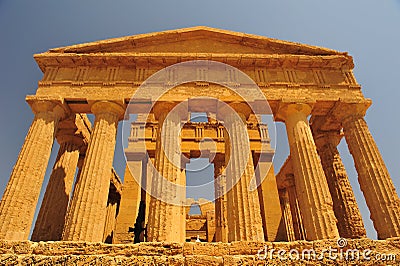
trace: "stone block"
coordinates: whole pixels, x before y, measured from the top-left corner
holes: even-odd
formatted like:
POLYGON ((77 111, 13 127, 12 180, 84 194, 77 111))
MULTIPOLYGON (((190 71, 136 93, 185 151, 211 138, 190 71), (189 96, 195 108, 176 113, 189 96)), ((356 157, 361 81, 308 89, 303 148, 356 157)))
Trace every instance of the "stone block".
POLYGON ((166 255, 171 256, 181 254, 183 254, 183 244, 175 243, 152 242, 151 242, 145 242, 138 244, 139 249, 137 254, 139 255, 148 256, 155 256, 166 255))
POLYGON ((223 265, 223 259, 224 258, 215 256, 199 255, 190 255, 185 257, 185 265, 189 266, 200 265, 205 265, 216 266, 223 265))
POLYGON ((221 256, 229 254, 229 250, 230 244, 228 243, 197 243, 187 242, 189 243, 185 243, 183 247, 184 255, 206 255, 217 256, 221 256))
POLYGON ((230 243, 229 250, 229 255, 256 255, 259 250, 264 248, 265 244, 266 245, 268 246, 272 244, 269 242, 253 242, 237 241, 239 242, 234 242, 230 243))
POLYGON ((255 265, 256 258, 255 256, 245 255, 225 255, 227 256, 223 256, 223 264, 226 265, 250 265, 255 265))

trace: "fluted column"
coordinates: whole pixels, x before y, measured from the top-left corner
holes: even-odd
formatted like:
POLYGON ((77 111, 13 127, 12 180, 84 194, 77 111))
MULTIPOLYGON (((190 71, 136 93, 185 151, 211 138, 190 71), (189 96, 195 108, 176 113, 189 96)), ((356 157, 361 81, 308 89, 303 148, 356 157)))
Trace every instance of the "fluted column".
POLYGON ((258 185, 258 194, 263 224, 264 236, 266 241, 278 241, 280 236, 279 237, 279 233, 280 223, 282 218, 282 214, 279 197, 278 189, 274 172, 274 168, 271 161, 262 161, 264 160, 263 156, 255 155, 257 164, 255 171, 258 185))
POLYGON ((337 149, 337 145, 340 140, 340 132, 314 132, 316 145, 327 180, 328 185, 333 201, 334 212, 338 222, 337 226, 341 237, 350 238, 359 238, 366 237, 366 232, 360 212, 350 183, 339 153, 337 149))
POLYGON ((122 116, 125 110, 119 105, 111 102, 101 101, 93 104, 92 111, 95 115, 95 120, 94 129, 91 135, 91 139, 87 150, 82 171, 76 186, 68 214, 66 223, 63 234, 63 240, 72 241, 78 241, 101 242, 103 239, 103 235, 105 223, 108 193, 110 184, 110 173, 113 161, 118 121, 122 116))
POLYGON ((339 237, 335 216, 333 210, 333 204, 322 166, 316 149, 311 130, 308 123, 307 117, 311 110, 311 106, 304 104, 288 104, 280 109, 280 115, 285 121, 292 160, 294 172, 296 188, 306 234, 307 240, 330 239, 339 237))
POLYGON ((184 243, 185 239, 185 222, 186 218, 184 204, 186 199, 185 180, 181 170, 180 141, 180 135, 179 137, 181 119, 179 113, 174 111, 167 113, 172 109, 173 105, 159 105, 155 106, 155 114, 159 121, 159 130, 157 134, 155 162, 155 170, 152 175, 152 196, 150 200, 150 210, 148 226, 148 240, 156 242, 167 241, 184 243))
POLYGON ((0 204, 0 239, 11 240, 27 240, 28 238, 37 203, 54 140, 55 132, 59 121, 64 114, 63 108, 51 102, 43 101, 32 102, 32 108, 35 113, 35 116, 10 177, 0 204))
POLYGON ((296 240, 295 232, 294 230, 293 215, 291 211, 291 208, 288 194, 287 189, 283 189, 279 190, 279 196, 280 198, 283 217, 282 217, 284 221, 286 234, 286 240, 290 242, 296 240))
POLYGON ((227 194, 228 218, 228 229, 229 227, 228 238, 229 242, 236 241, 264 241, 264 236, 258 194, 256 187, 250 192, 250 180, 255 177, 254 167, 252 157, 250 150, 248 134, 244 115, 239 114, 240 118, 234 112, 226 113, 224 118, 225 126, 229 135, 229 140, 225 142, 229 146, 225 149, 229 151, 227 155, 229 162, 227 165, 227 189, 230 189, 227 194))
POLYGON ((290 207, 290 209, 292 216, 293 226, 293 230, 295 238, 295 240, 302 240, 306 239, 306 233, 303 224, 303 220, 300 212, 300 208, 297 194, 294 179, 294 175, 292 174, 287 174, 285 177, 285 189, 286 189, 290 207))
POLYGON ((32 241, 56 241, 61 240, 63 230, 65 222, 65 218, 78 162, 79 158, 79 147, 82 143, 82 139, 71 135, 58 136, 57 138, 60 144, 58 155, 51 174, 41 206, 31 238, 32 241))
POLYGON ((147 165, 147 169, 146 174, 147 174, 146 179, 146 200, 145 219, 145 224, 147 225, 149 221, 150 209, 150 203, 152 196, 150 192, 151 192, 152 184, 152 176, 153 172, 152 170, 155 163, 155 158, 149 158, 147 165))
POLYGON ((76 185, 78 182, 82 172, 83 166, 83 165, 85 158, 86 155, 84 155, 80 154, 77 165, 78 171, 76 176, 75 185, 74 183, 73 193, 74 193, 76 185))
POLYGON ((396 237, 400 236, 400 202, 391 178, 376 144, 362 115, 353 114, 346 117, 343 121, 343 126, 345 138, 351 154, 352 154, 358 174, 358 178, 360 186, 371 214, 371 218, 378 235, 378 239, 385 239, 391 237, 396 237))
POLYGON ((227 213, 227 207, 226 184, 226 176, 224 172, 225 168, 225 160, 222 155, 217 155, 214 159, 213 163, 214 165, 214 174, 215 180, 214 184, 215 188, 215 217, 216 223, 215 242, 228 242, 228 236, 227 213))
POLYGON ((120 200, 120 198, 118 194, 114 191, 110 190, 108 198, 107 206, 106 211, 106 216, 104 230, 103 238, 103 242, 108 243, 110 244, 114 242, 113 240, 115 231, 116 219, 118 204, 120 200))

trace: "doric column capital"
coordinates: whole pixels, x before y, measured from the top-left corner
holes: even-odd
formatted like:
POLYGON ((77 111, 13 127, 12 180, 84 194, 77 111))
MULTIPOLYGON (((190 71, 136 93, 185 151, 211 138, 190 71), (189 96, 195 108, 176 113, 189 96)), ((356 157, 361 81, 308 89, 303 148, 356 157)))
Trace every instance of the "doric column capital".
POLYGON ((302 117, 307 117, 311 112, 313 107, 313 103, 305 103, 285 102, 281 102, 278 109, 275 120, 287 122, 292 118, 298 117, 299 115, 302 117))
POLYGON ((367 110, 373 102, 369 99, 365 99, 360 101, 354 102, 349 102, 342 100, 338 101, 332 109, 331 111, 331 115, 338 121, 339 121, 345 126, 348 122, 356 120, 365 116, 367 110))
POLYGON ((113 114, 117 116, 119 120, 123 118, 125 112, 125 108, 118 104, 110 101, 99 101, 94 103, 93 103, 91 107, 91 112, 97 116, 97 115, 106 114, 113 114))
POLYGON ((300 124, 304 124, 303 127, 306 127, 309 131, 309 124, 307 118, 307 116, 311 113, 312 109, 312 105, 307 103, 281 103, 276 116, 276 120, 284 121, 287 129, 289 145, 292 145, 296 141, 293 132, 294 128, 298 127, 300 124))
POLYGON ((69 142, 73 144, 78 148, 86 144, 83 139, 84 138, 77 136, 79 135, 69 134, 58 134, 56 138, 58 142, 60 145, 64 143, 69 142))
POLYGON ((53 102, 49 101, 44 101, 40 100, 31 103, 31 108, 34 114, 37 115, 43 113, 50 113, 54 115, 60 120, 66 117, 67 116, 67 112, 64 108, 57 104, 53 102))
POLYGON ((37 115, 41 113, 53 114, 58 118, 56 119, 61 120, 68 116, 70 112, 69 108, 67 106, 62 99, 52 99, 35 96, 27 96, 26 99, 27 102, 30 106, 34 114, 37 115))
POLYGON ((155 103, 152 109, 155 117, 160 123, 162 123, 169 113, 170 113, 175 107, 179 109, 172 111, 177 114, 181 120, 183 119, 187 119, 188 109, 187 103, 183 103, 177 104, 176 102, 170 101, 162 101, 164 102, 159 102, 155 103))
POLYGON ((340 142, 343 136, 343 133, 339 130, 335 131, 321 131, 313 132, 314 134, 314 140, 316 144, 317 148, 321 148, 326 146, 327 145, 332 145, 336 147, 340 142))

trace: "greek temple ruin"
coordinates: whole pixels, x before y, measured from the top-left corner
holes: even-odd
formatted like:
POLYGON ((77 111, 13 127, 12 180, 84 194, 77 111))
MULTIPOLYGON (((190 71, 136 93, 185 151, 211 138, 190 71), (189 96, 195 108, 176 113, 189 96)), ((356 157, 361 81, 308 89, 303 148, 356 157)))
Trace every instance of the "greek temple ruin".
MULTIPOLYGON (((231 243, 237 241, 283 241, 336 239, 340 237, 351 239, 366 238, 366 232, 356 200, 337 147, 343 137, 346 141, 358 174, 358 181, 379 239, 400 237, 400 201, 388 171, 364 117, 372 102, 364 96, 352 72, 354 65, 353 58, 345 52, 247 34, 200 26, 190 28, 137 35, 52 49, 33 56, 43 73, 35 95, 27 95, 26 100, 35 115, 10 177, 0 204, 0 239, 14 241, 77 241, 125 244, 143 242, 172 242, 181 243, 199 238, 203 241, 231 243), (122 179, 113 168, 118 124, 127 119, 132 96, 151 75, 167 67, 192 60, 214 61, 228 65, 247 75, 258 87, 267 100, 275 123, 285 123, 290 153, 280 170, 275 174, 272 159, 275 151, 271 146, 269 126, 259 121, 246 100, 228 87, 242 88, 246 86, 238 79, 236 70, 227 69, 219 74, 229 79, 225 85, 204 81, 209 69, 198 70, 199 80, 178 85, 159 98, 152 98, 152 91, 147 91, 148 98, 131 106, 137 117, 132 123, 125 150, 127 165, 122 179), (214 182, 215 200, 191 199, 169 188, 166 181, 185 186, 185 161, 175 154, 181 154, 186 158, 208 158, 213 165, 215 178, 229 173, 239 178, 228 191, 224 182, 214 182), (34 216, 54 141, 60 145, 35 223, 34 216), (184 114, 198 112, 207 113, 207 121, 199 122, 169 114, 176 106, 186 101, 184 114), (182 205, 165 202, 153 196, 150 191, 181 198, 182 205), (244 172, 238 173, 236 164, 227 164, 233 156, 230 151, 236 151, 236 161, 245 165, 244 172), (220 122, 218 116, 233 120, 234 113, 245 126, 220 122), (200 206, 201 214, 192 215, 188 211, 193 203, 200 206), (235 112, 222 112, 217 101, 224 103, 235 112), (248 190, 252 178, 259 181, 256 190, 248 190), (200 98, 210 96, 218 100, 205 102, 200 98), (155 169, 165 180, 154 178, 155 169), (95 116, 93 124, 88 118, 88 113, 95 116)), ((170 76, 161 86, 174 84, 178 72, 170 76)))

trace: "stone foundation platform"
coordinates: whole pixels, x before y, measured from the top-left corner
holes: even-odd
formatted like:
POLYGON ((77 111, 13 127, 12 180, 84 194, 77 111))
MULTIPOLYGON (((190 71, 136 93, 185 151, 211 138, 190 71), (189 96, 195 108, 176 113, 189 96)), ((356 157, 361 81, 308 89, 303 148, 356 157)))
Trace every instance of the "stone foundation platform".
POLYGON ((305 241, 287 242, 244 242, 222 243, 186 243, 182 244, 172 243, 111 244, 76 242, 47 242, 15 241, 0 241, 0 265, 131 265, 205 265, 209 266, 216 265, 400 265, 400 238, 394 238, 383 241, 366 239, 352 240, 344 240, 339 243, 344 248, 338 248, 338 242, 333 240, 326 240, 309 242, 305 241), (316 253, 316 258, 308 258, 306 254, 311 254, 316 253))

